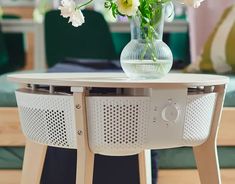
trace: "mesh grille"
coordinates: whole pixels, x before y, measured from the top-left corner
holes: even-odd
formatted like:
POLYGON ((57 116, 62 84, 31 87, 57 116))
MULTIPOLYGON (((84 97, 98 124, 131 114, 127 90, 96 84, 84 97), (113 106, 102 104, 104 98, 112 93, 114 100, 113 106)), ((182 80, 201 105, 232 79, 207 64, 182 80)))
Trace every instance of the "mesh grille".
POLYGON ((216 98, 216 94, 214 93, 210 93, 212 94, 192 95, 188 96, 185 119, 183 140, 186 144, 195 143, 195 144, 199 144, 206 140, 208 137, 210 132, 210 128, 213 115, 216 98))
MULTIPOLYGON (((98 153, 106 155, 129 155, 141 152, 147 145, 147 129, 150 124, 151 112, 151 101, 150 97, 107 97, 86 97, 87 107, 87 116, 89 143, 90 148, 94 153, 98 153)), ((47 145, 68 148, 76 148, 76 136, 73 97, 66 95, 53 95, 33 94, 22 92, 16 92, 17 101, 19 108, 22 130, 27 137, 32 140, 47 145)), ((199 144, 206 140, 209 134, 216 98, 216 94, 206 94, 192 95, 188 96, 185 118, 183 139, 180 137, 184 145, 192 145, 199 144)), ((163 141, 157 133, 153 141, 163 141)), ((168 129, 161 129, 165 135, 170 133, 168 129)))
POLYGON ((146 138, 147 125, 145 124, 148 122, 149 106, 149 102, 148 98, 142 97, 108 97, 104 98, 96 97, 91 97, 87 99, 88 117, 88 121, 89 139, 91 148, 94 152, 99 153, 105 154, 116 155, 134 154, 139 152, 143 150, 146 138))
POLYGON ((74 115, 73 106, 73 99, 71 96, 53 95, 38 95, 26 93, 16 92, 18 106, 19 108, 21 122, 21 126, 24 133, 27 137, 34 141, 51 146, 61 147, 68 148, 76 148, 76 140, 74 115))

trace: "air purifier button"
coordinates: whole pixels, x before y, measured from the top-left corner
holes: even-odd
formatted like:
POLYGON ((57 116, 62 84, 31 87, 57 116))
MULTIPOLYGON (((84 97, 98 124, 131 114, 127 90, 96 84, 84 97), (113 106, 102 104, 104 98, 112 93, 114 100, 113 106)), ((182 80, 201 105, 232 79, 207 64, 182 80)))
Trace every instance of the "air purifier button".
POLYGON ((176 122, 176 119, 177 121, 179 115, 179 111, 178 107, 174 104, 171 104, 167 105, 167 106, 163 108, 162 113, 162 119, 167 122, 176 122))

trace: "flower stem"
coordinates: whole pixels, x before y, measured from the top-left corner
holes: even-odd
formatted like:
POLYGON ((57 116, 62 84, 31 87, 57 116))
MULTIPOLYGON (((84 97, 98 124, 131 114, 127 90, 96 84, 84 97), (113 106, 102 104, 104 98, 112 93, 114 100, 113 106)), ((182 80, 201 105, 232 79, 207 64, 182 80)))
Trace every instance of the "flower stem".
POLYGON ((90 0, 85 3, 77 7, 76 8, 76 9, 80 9, 85 6, 86 6, 92 2, 94 0, 90 0))

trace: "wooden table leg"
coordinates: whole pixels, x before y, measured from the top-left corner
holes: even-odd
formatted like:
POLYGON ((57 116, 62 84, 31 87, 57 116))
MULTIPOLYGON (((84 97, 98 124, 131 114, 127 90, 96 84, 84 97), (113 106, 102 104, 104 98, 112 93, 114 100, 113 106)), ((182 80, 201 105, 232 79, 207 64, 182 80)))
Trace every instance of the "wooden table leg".
POLYGON ((23 167, 21 182, 21 184, 40 184, 40 181, 43 168, 46 154, 47 148, 47 146, 45 145, 35 143, 27 139, 26 144, 24 156, 23 167))
POLYGON ((223 105, 224 95, 224 90, 225 86, 221 86, 217 86, 214 91, 218 93, 217 100, 214 112, 213 120, 212 121, 212 125, 209 137, 207 141, 203 144, 199 146, 193 148, 193 150, 198 170, 201 182, 201 184, 221 184, 221 180, 220 171, 217 153, 217 143, 216 145, 218 130, 223 105))
POLYGON ((193 149, 196 162, 200 178, 201 184, 221 184, 220 171, 218 161, 217 153, 217 149, 216 145, 212 143, 213 144, 207 143, 209 144, 203 144, 202 146, 194 147, 193 149))
POLYGON ((151 163, 151 152, 150 150, 146 150, 138 154, 139 168, 139 176, 140 184, 152 184, 152 180, 151 163))
POLYGON ((85 93, 83 92, 76 93, 77 92, 74 93, 75 111, 76 124, 77 136, 77 168, 76 183, 79 184, 92 184, 93 178, 94 157, 94 153, 92 153, 89 147, 88 142, 88 136, 86 120, 86 116, 85 97, 85 93))

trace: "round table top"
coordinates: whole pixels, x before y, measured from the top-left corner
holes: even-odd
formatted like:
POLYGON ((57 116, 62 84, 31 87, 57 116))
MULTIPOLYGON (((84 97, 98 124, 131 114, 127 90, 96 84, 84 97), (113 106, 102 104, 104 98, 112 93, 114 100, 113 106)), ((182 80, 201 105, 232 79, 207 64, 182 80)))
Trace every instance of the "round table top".
POLYGON ((117 87, 122 88, 146 88, 169 87, 183 87, 202 86, 221 85, 225 84, 229 82, 229 78, 224 76, 217 75, 197 74, 193 74, 171 73, 167 74, 166 76, 160 79, 131 79, 127 77, 124 73, 32 73, 27 73, 23 74, 12 74, 7 76, 9 80, 17 83, 26 84, 36 84, 47 85, 60 86, 83 87, 106 87, 113 88, 117 87))

